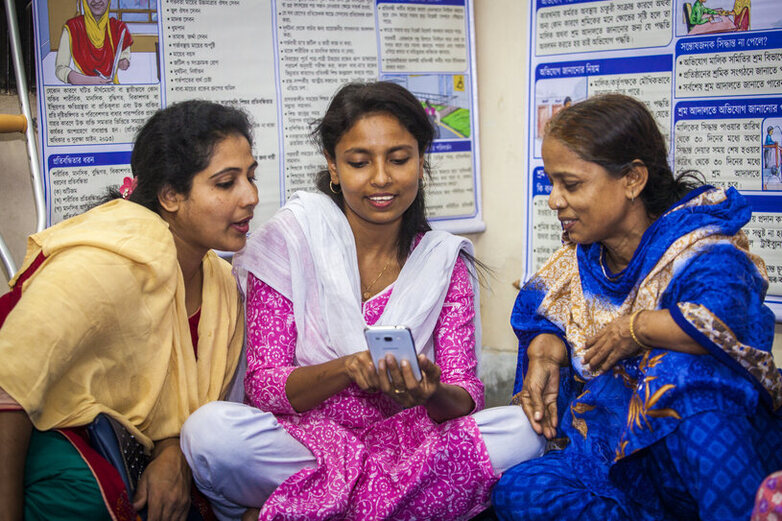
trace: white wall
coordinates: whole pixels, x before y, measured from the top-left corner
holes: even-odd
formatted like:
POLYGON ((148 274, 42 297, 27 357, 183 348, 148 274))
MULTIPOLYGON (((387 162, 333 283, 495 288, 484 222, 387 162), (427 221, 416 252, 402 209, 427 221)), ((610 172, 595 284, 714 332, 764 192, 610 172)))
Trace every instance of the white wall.
POLYGON ((479 106, 479 134, 481 151, 482 201, 486 232, 470 236, 475 244, 477 257, 493 269, 488 288, 482 288, 481 308, 484 351, 480 370, 487 387, 487 401, 492 402, 510 393, 516 364, 517 341, 509 325, 510 315, 517 291, 512 284, 522 276, 525 243, 522 231, 526 213, 523 169, 526 162, 526 88, 528 73, 528 39, 526 28, 529 8, 527 0, 475 0, 475 24, 479 106))
MULTIPOLYGON (((516 292, 511 284, 523 274, 525 195, 523 177, 527 157, 526 152, 528 56, 528 0, 475 0, 476 57, 477 61, 484 219, 487 227, 485 233, 470 236, 475 243, 477 256, 492 268, 488 287, 482 290, 481 307, 484 350, 481 371, 487 386, 487 401, 492 404, 507 401, 516 363, 516 340, 509 326, 509 318, 516 292)), ((21 135, 0 135, 0 231, 14 254, 17 264, 21 264, 24 253, 25 237, 34 230, 34 214, 24 141, 21 135)), ((0 112, 19 113, 18 103, 15 97, 0 96, 0 112)), ((782 366, 782 325, 776 325, 774 348, 776 359, 782 366)))

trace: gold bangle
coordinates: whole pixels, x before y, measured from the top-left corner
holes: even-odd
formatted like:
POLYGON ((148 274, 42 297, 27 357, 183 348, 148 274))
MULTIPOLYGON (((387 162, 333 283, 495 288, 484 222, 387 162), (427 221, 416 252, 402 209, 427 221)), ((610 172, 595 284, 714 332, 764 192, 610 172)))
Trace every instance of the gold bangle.
POLYGON ((633 340, 637 345, 643 349, 651 351, 652 347, 646 345, 640 341, 636 334, 634 330, 634 323, 637 316, 642 310, 637 310, 631 315, 629 325, 629 331, 631 336, 633 340))

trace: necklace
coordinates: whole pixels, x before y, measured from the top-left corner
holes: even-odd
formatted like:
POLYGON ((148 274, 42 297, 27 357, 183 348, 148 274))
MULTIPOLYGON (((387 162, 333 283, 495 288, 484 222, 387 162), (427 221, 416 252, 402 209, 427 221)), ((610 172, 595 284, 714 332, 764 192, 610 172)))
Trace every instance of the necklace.
POLYGON ((601 246, 601 252, 599 260, 602 272, 605 278, 612 282, 618 280, 622 275, 621 271, 613 277, 608 275, 605 265, 604 258, 605 260, 605 248, 601 246))
POLYGON ((383 268, 377 276, 369 285, 364 288, 362 295, 362 299, 365 301, 369 299, 372 295, 371 290, 374 285, 375 285, 385 272, 387 268, 388 268, 390 264, 392 259, 389 259, 383 268))

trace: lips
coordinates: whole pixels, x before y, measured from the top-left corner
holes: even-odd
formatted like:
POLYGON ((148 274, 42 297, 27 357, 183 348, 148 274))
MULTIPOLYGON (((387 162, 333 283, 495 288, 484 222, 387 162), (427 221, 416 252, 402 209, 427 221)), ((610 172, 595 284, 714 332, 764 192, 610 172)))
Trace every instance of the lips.
POLYGON ((249 225, 252 215, 240 221, 235 222, 230 226, 240 233, 245 234, 249 231, 249 225))
POLYGON ((388 208, 394 200, 396 196, 394 194, 384 193, 379 194, 375 194, 367 197, 370 204, 376 208, 381 209, 388 208))
POLYGON ((567 232, 574 225, 576 221, 576 219, 559 218, 560 221, 562 226, 563 231, 567 232))

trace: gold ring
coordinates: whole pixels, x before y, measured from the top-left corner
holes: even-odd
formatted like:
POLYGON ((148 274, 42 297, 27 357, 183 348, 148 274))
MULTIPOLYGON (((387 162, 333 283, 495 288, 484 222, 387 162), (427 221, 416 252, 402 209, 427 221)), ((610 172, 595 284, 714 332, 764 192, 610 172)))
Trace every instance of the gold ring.
POLYGON ((403 394, 407 391, 404 389, 396 389, 395 387, 394 392, 396 394, 403 394))

